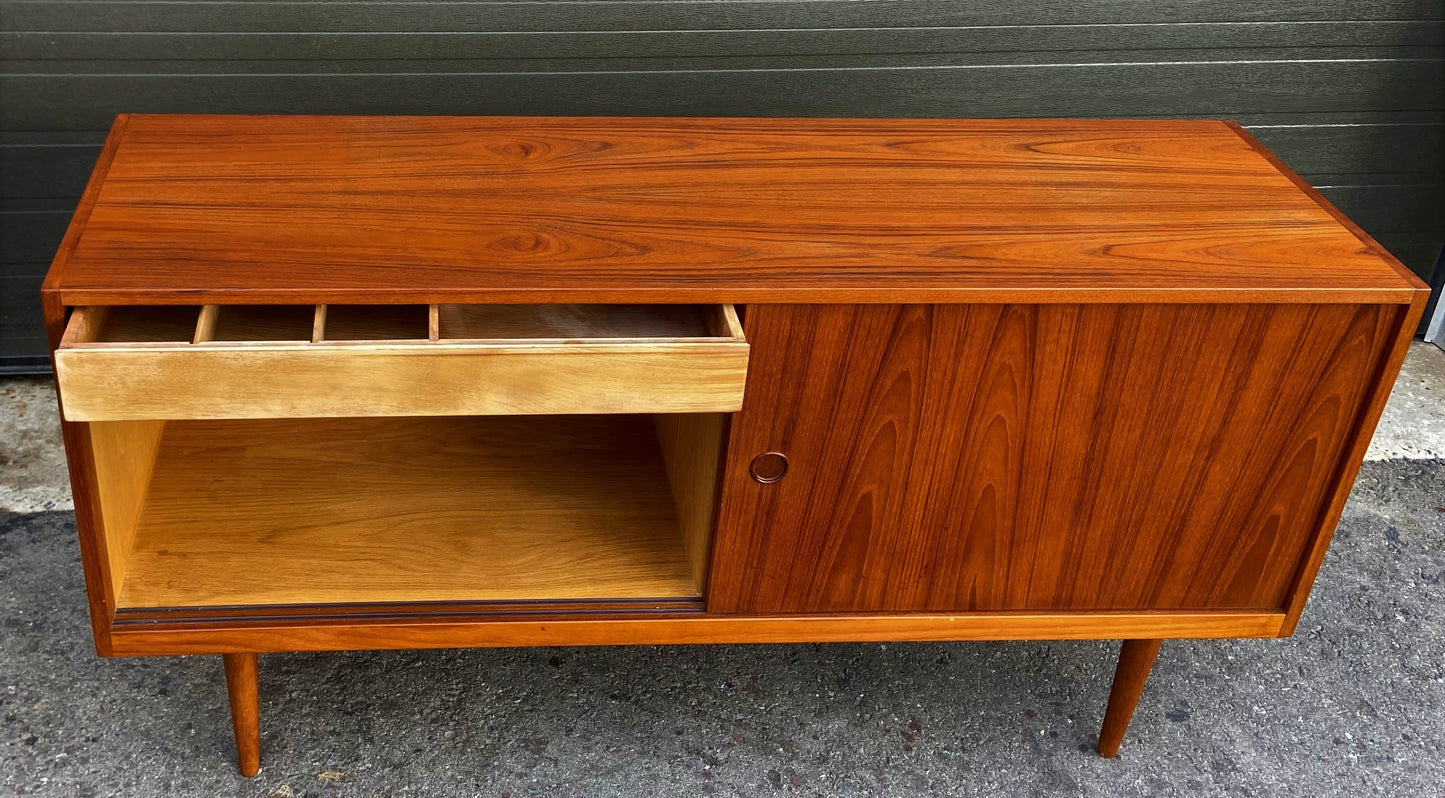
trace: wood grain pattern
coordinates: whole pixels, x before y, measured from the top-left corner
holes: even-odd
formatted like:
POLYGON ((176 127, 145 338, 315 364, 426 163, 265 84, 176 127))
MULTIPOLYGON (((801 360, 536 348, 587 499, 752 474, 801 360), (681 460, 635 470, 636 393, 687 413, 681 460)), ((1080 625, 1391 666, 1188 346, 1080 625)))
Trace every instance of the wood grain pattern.
MULTIPOLYGON (((1430 297, 1430 293, 1417 291, 1409 305, 1396 310, 1400 320, 1390 350, 1370 384, 1367 406, 1350 438, 1350 447, 1329 490, 1329 502, 1322 510, 1316 533, 1304 561, 1298 571, 1288 600, 1288 618, 1281 630, 1282 637, 1292 635, 1300 618, 1367 449, 1430 297)), ((1408 274, 1409 270, 1368 234, 1246 131, 1235 125, 1240 135, 1296 185, 1356 236, 1371 250, 1382 256, 1399 273, 1408 274)))
POLYGON ((167 302, 604 302, 1195 301, 1408 302, 1419 280, 1399 274, 1225 124, 1210 121, 681 119, 136 116, 130 118, 82 237, 51 285, 68 305, 167 302))
MULTIPOLYGON (((90 424, 65 421, 63 400, 57 391, 57 406, 61 419, 60 428, 67 459, 71 490, 74 500, 78 546, 82 565, 93 641, 97 654, 110 656, 110 628, 115 605, 103 535, 103 523, 99 513, 99 499, 94 459, 91 451, 90 424)), ((66 334, 67 315, 57 293, 42 293, 41 304, 46 326, 47 344, 52 353, 66 334)))
POLYGON ((63 350, 56 353, 57 376, 69 421, 121 420, 454 415, 531 415, 575 413, 726 412, 741 407, 747 360, 747 345, 671 343, 603 346, 541 345, 519 348, 458 345, 421 350, 403 345, 344 349, 260 348, 181 351, 169 349, 63 350))
MULTIPOLYGON (((312 344, 314 313, 309 306, 292 306, 267 314, 264 307, 222 306, 213 341, 202 344, 87 344, 78 333, 55 353, 56 376, 69 421, 367 416, 474 415, 528 415, 570 413, 726 412, 741 407, 749 347, 742 338, 647 339, 427 340, 427 314, 419 308, 412 332, 364 323, 373 334, 417 335, 416 342, 335 340, 312 344), (292 344, 274 339, 300 337, 292 344)), ((330 305, 326 312, 324 338, 345 337, 362 332, 345 306, 330 305)))
MULTIPOLYGON (((315 308, 312 325, 311 342, 318 343, 324 340, 326 327, 328 305, 319 303, 315 308)), ((430 333, 434 328, 435 306, 429 306, 429 340, 435 340, 435 336, 430 333)))
POLYGON ((1428 294, 1419 294, 1411 305, 1394 309, 1399 322, 1389 348, 1368 388, 1367 403, 1349 440, 1349 447, 1328 489, 1328 503, 1323 507, 1305 558, 1295 576, 1287 603, 1287 619, 1281 630, 1281 636, 1289 636, 1294 633, 1353 485, 1402 365, 1429 298, 1428 294))
POLYGON ((217 308, 213 332, 207 342, 310 342, 315 319, 315 307, 307 305, 225 305, 217 308))
POLYGON ((734 337, 713 331, 709 321, 721 316, 722 310, 716 306, 672 305, 442 305, 438 307, 439 336, 448 339, 585 339, 734 337))
POLYGON ((1387 305, 793 306, 749 307, 748 332, 755 349, 744 407, 732 427, 708 598, 711 612, 810 612, 1236 608, 1283 609, 1370 389, 1398 330, 1398 317, 1387 305), (790 473, 780 482, 761 486, 746 474, 749 458, 773 449, 791 458, 790 473))
POLYGON ((114 607, 125 576, 127 561, 131 550, 164 427, 165 421, 134 421, 130 422, 98 422, 89 426, 90 457, 93 463, 98 510, 101 520, 100 528, 106 559, 110 600, 114 607))
POLYGON ((110 309, 106 307, 76 308, 70 315, 69 319, 65 324, 63 335, 60 339, 60 346, 94 342, 99 339, 110 309))
POLYGON ((199 309, 187 306, 122 306, 113 308, 97 307, 76 309, 72 314, 62 346, 75 344, 140 343, 173 343, 191 341, 197 336, 209 333, 214 328, 215 306, 206 306, 199 309))
POLYGON ((1096 748, 1097 752, 1106 759, 1117 756, 1123 738, 1151 671, 1163 640, 1157 639, 1130 639, 1123 641, 1106 711, 1096 748))
MULTIPOLYGON (((196 344, 206 343, 215 340, 216 328, 219 320, 220 306, 216 305, 206 305, 201 307, 195 323, 191 343, 196 344)), ((140 310, 150 310, 151 306, 136 306, 140 310)), ((317 313, 322 314, 324 306, 317 306, 317 313)), ((79 308, 76 313, 94 309, 79 308)), ((174 342, 174 338, 162 339, 174 342)), ((123 338, 119 340, 130 342, 123 338)))
POLYGON ((205 318, 204 308, 200 314, 194 306, 151 306, 147 307, 118 307, 109 309, 98 335, 94 340, 99 343, 116 342, 168 342, 193 340, 194 336, 200 332, 199 324, 205 318))
POLYGON ((258 657, 255 653, 223 654, 223 663, 239 771, 243 777, 252 778, 259 772, 260 764, 258 657))
POLYGON ((701 612, 670 617, 516 619, 512 620, 473 619, 464 621, 437 618, 317 621, 268 619, 264 621, 160 624, 150 621, 114 625, 109 640, 113 654, 121 656, 245 652, 579 645, 652 645, 677 644, 1007 640, 1126 639, 1148 635, 1169 638, 1272 637, 1277 633, 1284 614, 1277 612, 1181 612, 1071 613, 1008 613, 872 615, 843 614, 740 617, 701 612))
POLYGON ((651 422, 645 417, 580 416, 532 418, 382 419, 167 423, 117 605, 128 608, 342 603, 692 597, 697 595, 651 422))
MULTIPOLYGON (((99 508, 99 499, 88 425, 64 421, 64 403, 57 392, 57 406, 61 413, 61 431, 69 468, 71 490, 75 503, 77 536, 84 574, 93 641, 98 655, 110 655, 110 622, 114 608, 99 508)), ((97 199, 129 119, 128 114, 115 117, 76 210, 71 218, 42 285, 41 302, 48 348, 52 355, 66 333, 67 311, 60 299, 58 282, 68 260, 80 238, 97 199)))
MULTIPOLYGON (((750 384, 731 442, 789 453, 794 469, 781 483, 731 482, 744 479, 748 446, 732 445, 707 615, 682 608, 697 597, 678 594, 632 614, 622 596, 557 601, 557 616, 527 615, 526 595, 503 597, 514 618, 458 616, 413 603, 386 618, 282 610, 317 599, 312 573, 260 566, 211 570, 178 580, 170 602, 223 583, 209 572, 252 574, 242 606, 210 605, 226 619, 140 611, 114 618, 90 426, 66 422, 97 645, 105 654, 446 645, 1273 635, 1291 628, 1424 291, 1396 263, 1236 129, 1209 122, 124 117, 117 125, 43 295, 53 347, 59 341, 65 303, 975 302, 973 306, 757 306, 749 331, 762 330, 769 354, 750 384), (244 601, 264 600, 277 610, 254 616, 244 601)), ((477 447, 453 433, 405 443, 355 427, 356 434, 307 449, 322 460, 311 472, 355 469, 373 495, 408 457, 475 459, 477 447)), ((274 471, 233 462, 251 513, 221 519, 185 541, 205 552, 227 540, 213 532, 271 517, 279 534, 334 523, 331 493, 275 504, 274 471)), ((295 433, 261 441, 283 462, 304 442, 306 429, 461 422, 453 419, 265 422, 295 433)), ((297 327, 296 349, 385 351, 385 344, 302 343, 325 338, 323 313, 297 327)), ((675 583, 697 592, 698 562, 673 520, 675 583)), ((192 442, 217 462, 255 450, 251 432, 215 443, 192 442)), ((194 500, 217 485, 195 484, 171 506, 240 515, 243 507, 194 500)), ((217 361, 208 373, 233 385, 266 378, 217 361)), ((113 354, 159 356, 188 346, 139 342, 113 354)), ((246 347, 288 348, 248 340, 199 346, 224 355, 246 347)), ((431 384, 434 372, 384 375, 395 385, 431 384)), ((128 364, 99 403, 120 406, 128 364)), ((373 584, 338 607, 378 606, 373 584)), ((444 338, 441 314, 427 314, 428 338, 444 338)), ((734 328, 736 315, 709 321, 714 337, 734 328)), ((436 513, 456 509, 413 487, 436 513)), ((142 555, 174 559, 173 549, 153 544, 142 555)), ((400 518, 426 518, 396 498, 400 518)))
MULTIPOLYGON (((1360 225, 1348 217, 1305 180, 1238 123, 1226 122, 1237 135, 1298 189, 1359 240, 1365 247, 1402 276, 1408 279, 1418 279, 1416 275, 1363 229, 1360 225)), ((1438 212, 1427 212, 1427 216, 1435 216, 1438 212)))
POLYGON ((719 413, 701 414, 657 414, 654 418, 658 439, 677 511, 685 548, 699 596, 704 591, 718 498, 718 486, 727 416, 719 413))
POLYGON ((745 340, 745 333, 742 323, 742 315, 734 304, 725 304, 721 306, 722 314, 713 323, 711 328, 714 335, 740 340, 745 340))
POLYGON ((426 305, 329 305, 326 312, 324 334, 320 340, 339 341, 378 340, 429 340, 430 318, 431 308, 426 305))
POLYGON ((448 114, 477 109, 496 114, 811 115, 832 117, 1212 116, 1238 119, 1309 179, 1334 184, 1339 172, 1371 188, 1325 192, 1427 281, 1443 236, 1436 218, 1418 215, 1441 180, 1441 58, 1439 0, 1311 1, 1304 23, 1300 6, 1287 0, 1135 3, 1048 0, 992 6, 936 0, 910 0, 906 27, 884 6, 838 0, 804 5, 778 2, 434 5, 423 19, 408 4, 370 5, 360 18, 308 14, 304 1, 259 6, 52 2, 8 5, 4 52, 20 68, 0 79, 0 96, 14 112, 0 114, 0 185, 11 201, 0 213, 0 255, 11 264, 11 293, 0 292, 0 317, 13 323, 0 337, 0 354, 42 354, 37 313, 29 286, 38 284, 116 110, 161 111, 448 114), (1411 217, 1422 221, 1397 237, 1382 235, 1411 217), (879 69, 847 67, 865 60, 879 69), (1125 13, 1144 25, 1123 25, 1125 13))
POLYGON ((64 314, 55 315, 65 303, 60 300, 60 281, 85 229, 105 182, 130 120, 131 114, 118 114, 113 118, 99 156, 94 164, 79 202, 66 227, 60 244, 53 256, 42 285, 42 301, 54 303, 44 309, 49 347, 52 351, 58 343, 58 325, 64 323, 64 314))

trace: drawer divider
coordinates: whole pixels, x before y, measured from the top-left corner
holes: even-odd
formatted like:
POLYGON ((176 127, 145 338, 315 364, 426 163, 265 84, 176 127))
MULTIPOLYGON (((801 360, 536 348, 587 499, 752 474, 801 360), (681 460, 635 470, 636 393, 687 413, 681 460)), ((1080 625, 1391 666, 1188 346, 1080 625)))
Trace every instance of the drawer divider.
POLYGON ((77 344, 92 343, 98 339, 100 330, 104 324, 109 308, 105 306, 76 307, 72 313, 65 332, 62 338, 61 347, 69 347, 77 344))
POLYGON ((320 343, 325 340, 325 329, 327 314, 327 304, 317 304, 315 310, 312 332, 311 343, 320 343))
POLYGON ((201 309, 197 319, 196 329, 192 341, 193 345, 213 341, 219 313, 219 305, 205 305, 201 309))

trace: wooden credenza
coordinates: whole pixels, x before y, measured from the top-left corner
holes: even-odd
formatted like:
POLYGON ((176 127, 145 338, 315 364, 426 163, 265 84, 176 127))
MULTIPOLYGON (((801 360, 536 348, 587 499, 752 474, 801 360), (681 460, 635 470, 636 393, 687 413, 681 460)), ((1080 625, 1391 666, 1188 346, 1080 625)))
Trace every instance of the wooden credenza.
POLYGON ((44 288, 96 646, 101 655, 224 654, 242 772, 259 768, 256 653, 339 649, 656 643, 1107 638, 1125 641, 1098 748, 1115 754, 1162 638, 1287 636, 1293 631, 1428 294, 1420 282, 1234 124, 1210 121, 899 120, 133 116, 118 118, 44 288))

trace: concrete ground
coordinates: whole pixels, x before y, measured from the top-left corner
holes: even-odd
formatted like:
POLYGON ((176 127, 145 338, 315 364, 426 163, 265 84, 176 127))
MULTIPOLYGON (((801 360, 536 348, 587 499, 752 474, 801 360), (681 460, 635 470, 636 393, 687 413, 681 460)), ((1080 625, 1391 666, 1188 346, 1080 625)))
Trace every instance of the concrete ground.
POLYGON ((1350 500, 1299 631, 1287 640, 1167 642, 1118 760, 1099 759, 1091 749, 1106 699, 1116 646, 1103 642, 633 647, 269 655, 261 659, 263 771, 253 781, 236 776, 219 658, 98 659, 93 652, 49 389, 44 381, 0 381, 0 795, 481 796, 1024 795, 1434 796, 1445 790, 1445 352, 1417 344, 1350 500))

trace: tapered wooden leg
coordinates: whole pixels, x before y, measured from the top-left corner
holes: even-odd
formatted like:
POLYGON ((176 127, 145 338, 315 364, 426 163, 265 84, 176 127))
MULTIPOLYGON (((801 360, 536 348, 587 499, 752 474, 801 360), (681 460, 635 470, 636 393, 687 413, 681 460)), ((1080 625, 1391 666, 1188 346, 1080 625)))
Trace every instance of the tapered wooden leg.
POLYGON ((1136 639, 1123 641, 1107 708, 1096 751, 1105 758, 1113 758, 1117 753, 1162 643, 1163 639, 1136 639))
POLYGON ((255 776, 260 768, 258 667, 257 654, 224 654, 223 659, 239 769, 242 775, 248 778, 255 776))

